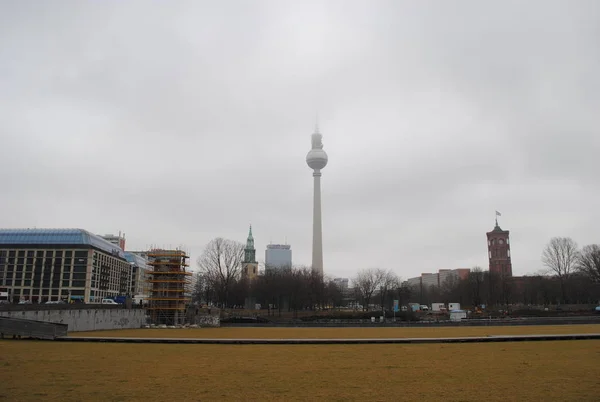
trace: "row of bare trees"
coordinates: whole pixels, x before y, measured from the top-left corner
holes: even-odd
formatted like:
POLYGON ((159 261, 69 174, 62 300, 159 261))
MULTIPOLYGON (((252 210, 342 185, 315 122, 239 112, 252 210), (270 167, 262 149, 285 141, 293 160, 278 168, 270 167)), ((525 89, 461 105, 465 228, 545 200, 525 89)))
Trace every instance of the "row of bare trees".
POLYGON ((542 253, 542 262, 548 268, 544 274, 515 278, 509 278, 482 270, 478 267, 473 268, 465 280, 451 277, 440 286, 426 288, 422 286, 409 288, 394 272, 382 269, 366 269, 359 272, 353 280, 352 292, 346 292, 329 279, 324 278, 305 267, 292 267, 285 269, 268 269, 251 283, 242 274, 242 265, 244 254, 243 244, 218 237, 211 241, 198 261, 199 272, 194 297, 196 301, 229 307, 259 304, 280 310, 295 311, 335 306, 362 305, 364 310, 377 305, 381 309, 391 309, 395 299, 402 305, 413 302, 429 305, 434 302, 454 302, 474 306, 483 305, 500 306, 514 303, 535 304, 594 303, 600 298, 600 245, 589 245, 579 249, 571 238, 552 238, 542 253))
POLYGON ((551 239, 545 248, 542 254, 542 262, 547 268, 549 273, 554 274, 560 284, 562 299, 564 303, 569 302, 568 293, 568 289, 573 275, 578 275, 586 278, 593 283, 600 283, 600 245, 594 244, 585 246, 580 250, 576 242, 568 237, 556 237, 551 239))
POLYGON ((444 303, 457 302, 465 306, 479 306, 484 305, 503 309, 507 306, 518 304, 523 305, 557 305, 570 303, 575 304, 596 304, 600 298, 600 283, 591 282, 586 276, 578 272, 574 273, 567 279, 560 280, 556 275, 536 275, 508 278, 474 267, 465 280, 450 279, 438 287, 424 287, 416 286, 410 289, 411 301, 429 305, 435 302, 440 302, 444 303))
POLYGON ((472 269, 467 279, 461 281, 453 278, 440 286, 427 288, 417 287, 411 289, 416 301, 426 304, 434 302, 458 302, 473 306, 483 305, 500 306, 514 304, 533 304, 540 305, 563 304, 585 304, 598 303, 600 298, 600 245, 592 244, 579 249, 575 241, 567 237, 555 237, 550 240, 543 250, 541 260, 545 268, 540 274, 513 278, 482 271, 478 266, 472 269))
POLYGON ((394 273, 388 270, 378 268, 376 269, 366 269, 359 272, 353 280, 353 291, 352 298, 361 304, 364 310, 368 310, 371 305, 377 304, 381 310, 387 309, 390 310, 393 306, 393 300, 400 300, 401 305, 404 299, 408 302, 409 290, 402 283, 401 279, 394 273))
POLYGON ((242 272, 242 266, 244 255, 244 245, 228 239, 216 238, 209 243, 198 260, 198 267, 200 271, 197 275, 197 280, 193 297, 196 302, 216 305, 222 307, 244 306, 252 307, 256 304, 269 307, 269 314, 272 307, 280 312, 284 310, 289 311, 312 310, 320 307, 340 305, 342 301, 342 292, 333 281, 322 277, 307 267, 292 267, 276 269, 265 269, 265 273, 250 281, 242 272))

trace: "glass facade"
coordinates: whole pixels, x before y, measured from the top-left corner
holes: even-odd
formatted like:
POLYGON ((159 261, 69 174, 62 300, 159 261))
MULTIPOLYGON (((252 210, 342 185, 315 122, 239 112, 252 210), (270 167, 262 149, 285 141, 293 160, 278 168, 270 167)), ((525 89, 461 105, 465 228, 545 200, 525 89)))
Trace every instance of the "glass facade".
POLYGON ((137 254, 125 252, 125 258, 130 263, 132 270, 132 277, 130 289, 130 293, 132 296, 141 295, 147 296, 149 293, 149 285, 148 281, 149 279, 150 267, 147 259, 137 254))

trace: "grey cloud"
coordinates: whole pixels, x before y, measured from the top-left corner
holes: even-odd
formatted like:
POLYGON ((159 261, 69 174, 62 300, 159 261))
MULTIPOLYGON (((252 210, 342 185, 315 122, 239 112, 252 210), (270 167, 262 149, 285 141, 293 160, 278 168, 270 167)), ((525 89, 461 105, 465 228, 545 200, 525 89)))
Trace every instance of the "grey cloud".
POLYGON ((600 13, 597 2, 513 1, 494 4, 473 1, 447 2, 231 2, 110 3, 65 1, 33 7, 21 2, 0 5, 0 208, 10 211, 1 226, 76 226, 100 233, 125 230, 130 247, 143 248, 150 244, 186 244, 196 258, 211 237, 222 236, 244 241, 249 222, 253 224, 259 257, 268 241, 291 242, 295 263, 310 263, 312 181, 305 159, 317 110, 330 162, 323 174, 325 271, 347 277, 364 267, 383 266, 407 277, 444 268, 486 265, 485 232, 492 228, 494 209, 501 210, 501 226, 511 230, 515 274, 538 271, 541 248, 552 235, 571 236, 581 244, 593 243, 600 191, 597 184, 599 138, 595 115, 599 109, 600 13))

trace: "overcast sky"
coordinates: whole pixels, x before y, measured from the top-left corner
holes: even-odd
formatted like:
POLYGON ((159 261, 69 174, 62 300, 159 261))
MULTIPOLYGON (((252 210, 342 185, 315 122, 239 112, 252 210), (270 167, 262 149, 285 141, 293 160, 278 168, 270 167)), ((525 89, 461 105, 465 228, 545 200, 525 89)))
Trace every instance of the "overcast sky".
POLYGON ((268 242, 292 244, 294 264, 311 264, 312 174, 305 162, 317 112, 329 163, 322 176, 324 268, 329 275, 352 277, 360 268, 387 267, 404 278, 448 268, 487 266, 486 232, 493 229, 495 210, 501 211, 500 227, 510 230, 514 275, 540 271, 542 249, 552 236, 570 236, 581 245, 599 242, 600 200, 600 1, 279 1, 55 1, 42 2, 0 1, 0 227, 79 227, 98 234, 126 232, 128 249, 185 245, 195 261, 211 238, 224 237, 244 242, 251 222, 260 262, 268 242))

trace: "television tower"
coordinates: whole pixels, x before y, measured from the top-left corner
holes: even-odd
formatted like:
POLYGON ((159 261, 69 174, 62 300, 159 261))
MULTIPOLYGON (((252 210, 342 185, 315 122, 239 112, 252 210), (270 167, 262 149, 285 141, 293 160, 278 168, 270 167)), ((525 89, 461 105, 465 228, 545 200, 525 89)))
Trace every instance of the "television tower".
POLYGON ((321 170, 327 165, 328 157, 326 153, 323 149, 322 136, 317 125, 311 139, 312 145, 312 149, 307 153, 306 161, 309 167, 313 169, 314 187, 313 212, 313 234, 312 257, 312 269, 318 272, 322 277, 323 273, 323 257, 322 234, 321 199, 321 186, 320 182, 321 174, 321 170))

